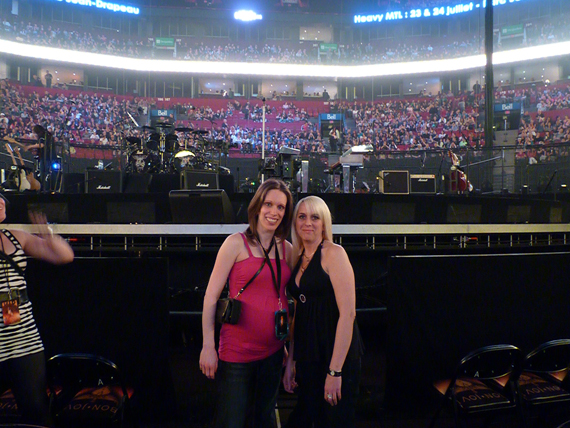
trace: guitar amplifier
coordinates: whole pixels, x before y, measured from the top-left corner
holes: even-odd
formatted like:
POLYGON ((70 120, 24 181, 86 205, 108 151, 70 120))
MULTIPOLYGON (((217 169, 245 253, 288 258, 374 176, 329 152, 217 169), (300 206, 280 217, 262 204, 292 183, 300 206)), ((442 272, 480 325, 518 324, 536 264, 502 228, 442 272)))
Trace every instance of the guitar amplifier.
POLYGON ((122 172, 118 171, 109 171, 94 169, 87 169, 85 173, 85 189, 86 193, 110 194, 111 193, 122 193, 122 172))
POLYGON ((409 171, 381 171, 379 179, 379 192, 383 194, 391 194, 400 195, 409 194, 409 171))
POLYGON ((186 170, 181 173, 181 184, 179 188, 189 190, 215 190, 219 189, 219 178, 218 173, 213 171, 191 170, 186 170))
POLYGON ((410 174, 410 193, 415 194, 436 194, 436 180, 434 174, 410 174))

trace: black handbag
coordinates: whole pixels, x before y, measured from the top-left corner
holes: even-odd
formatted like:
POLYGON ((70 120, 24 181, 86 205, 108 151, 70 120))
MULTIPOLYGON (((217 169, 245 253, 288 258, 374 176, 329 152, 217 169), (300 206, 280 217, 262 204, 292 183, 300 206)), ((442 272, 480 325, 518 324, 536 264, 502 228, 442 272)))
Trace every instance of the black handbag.
POLYGON ((218 300, 216 308, 216 321, 221 324, 223 323, 232 324, 237 324, 241 313, 241 301, 233 298, 222 298, 218 300))
MULTIPOLYGON (((264 259, 259 269, 252 277, 242 288, 234 298, 229 297, 217 299, 216 312, 215 318, 217 323, 221 324, 225 323, 234 325, 238 323, 240 318, 242 303, 237 299, 261 272, 266 263, 267 259, 264 259)), ((269 248, 273 247, 274 240, 269 248)))

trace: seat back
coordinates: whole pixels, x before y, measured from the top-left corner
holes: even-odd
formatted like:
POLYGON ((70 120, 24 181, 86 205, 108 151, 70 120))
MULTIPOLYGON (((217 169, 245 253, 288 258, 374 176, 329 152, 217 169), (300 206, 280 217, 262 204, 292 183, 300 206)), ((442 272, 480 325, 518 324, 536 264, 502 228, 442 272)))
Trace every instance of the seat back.
POLYGON ((50 386, 56 386, 74 389, 80 389, 88 387, 97 387, 123 384, 121 373, 115 363, 98 355, 77 353, 71 353, 67 354, 59 354, 50 358, 47 363, 48 377, 50 386))
POLYGON ((470 353, 462 359, 456 371, 456 378, 473 378, 481 380, 495 380, 509 376, 509 381, 515 381, 520 372, 523 356, 520 349, 512 345, 503 344, 501 345, 493 345, 480 348, 470 353))
POLYGON ((48 385, 52 394, 52 413, 56 420, 61 418, 84 419, 117 419, 122 420, 125 402, 129 399, 129 395, 118 367, 111 361, 97 355, 73 353, 55 355, 47 361, 48 385))
POLYGON ((528 354, 525 359, 524 366, 524 371, 536 373, 547 373, 552 374, 566 371, 570 366, 570 339, 562 339, 560 340, 554 340, 542 344, 528 354))

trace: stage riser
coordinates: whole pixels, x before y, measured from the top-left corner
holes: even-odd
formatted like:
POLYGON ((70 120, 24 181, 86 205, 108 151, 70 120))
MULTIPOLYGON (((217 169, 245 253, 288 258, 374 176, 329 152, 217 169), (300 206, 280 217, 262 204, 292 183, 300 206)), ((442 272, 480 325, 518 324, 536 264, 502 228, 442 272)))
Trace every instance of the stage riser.
MULTIPOLYGON (((533 223, 537 224, 566 223, 570 221, 569 201, 553 201, 524 198, 429 195, 374 195, 344 194, 320 194, 330 208, 335 224, 520 224, 533 223)), ((172 222, 168 192, 160 193, 84 194, 49 194, 15 193, 7 194, 11 204, 7 211, 7 223, 28 223, 27 211, 31 209, 44 211, 52 222, 63 224, 113 223, 167 224, 172 222)), ((247 208, 253 195, 249 193, 229 194, 236 224, 247 223, 247 208)), ((191 208, 199 212, 207 210, 207 206, 199 203, 191 208)), ((306 195, 298 194, 299 198, 306 195)))

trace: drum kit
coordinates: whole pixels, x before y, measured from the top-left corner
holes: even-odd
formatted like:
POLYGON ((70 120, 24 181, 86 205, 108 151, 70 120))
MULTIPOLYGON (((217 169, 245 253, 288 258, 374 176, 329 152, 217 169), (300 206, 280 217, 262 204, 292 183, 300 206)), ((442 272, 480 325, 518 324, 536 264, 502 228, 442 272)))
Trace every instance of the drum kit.
POLYGON ((125 138, 126 168, 127 173, 178 173, 188 169, 218 171, 219 163, 219 153, 216 161, 213 145, 205 137, 208 131, 195 130, 185 127, 174 128, 174 132, 171 133, 172 125, 165 123, 161 123, 153 127, 145 125, 140 128, 141 138, 130 136, 125 138))

